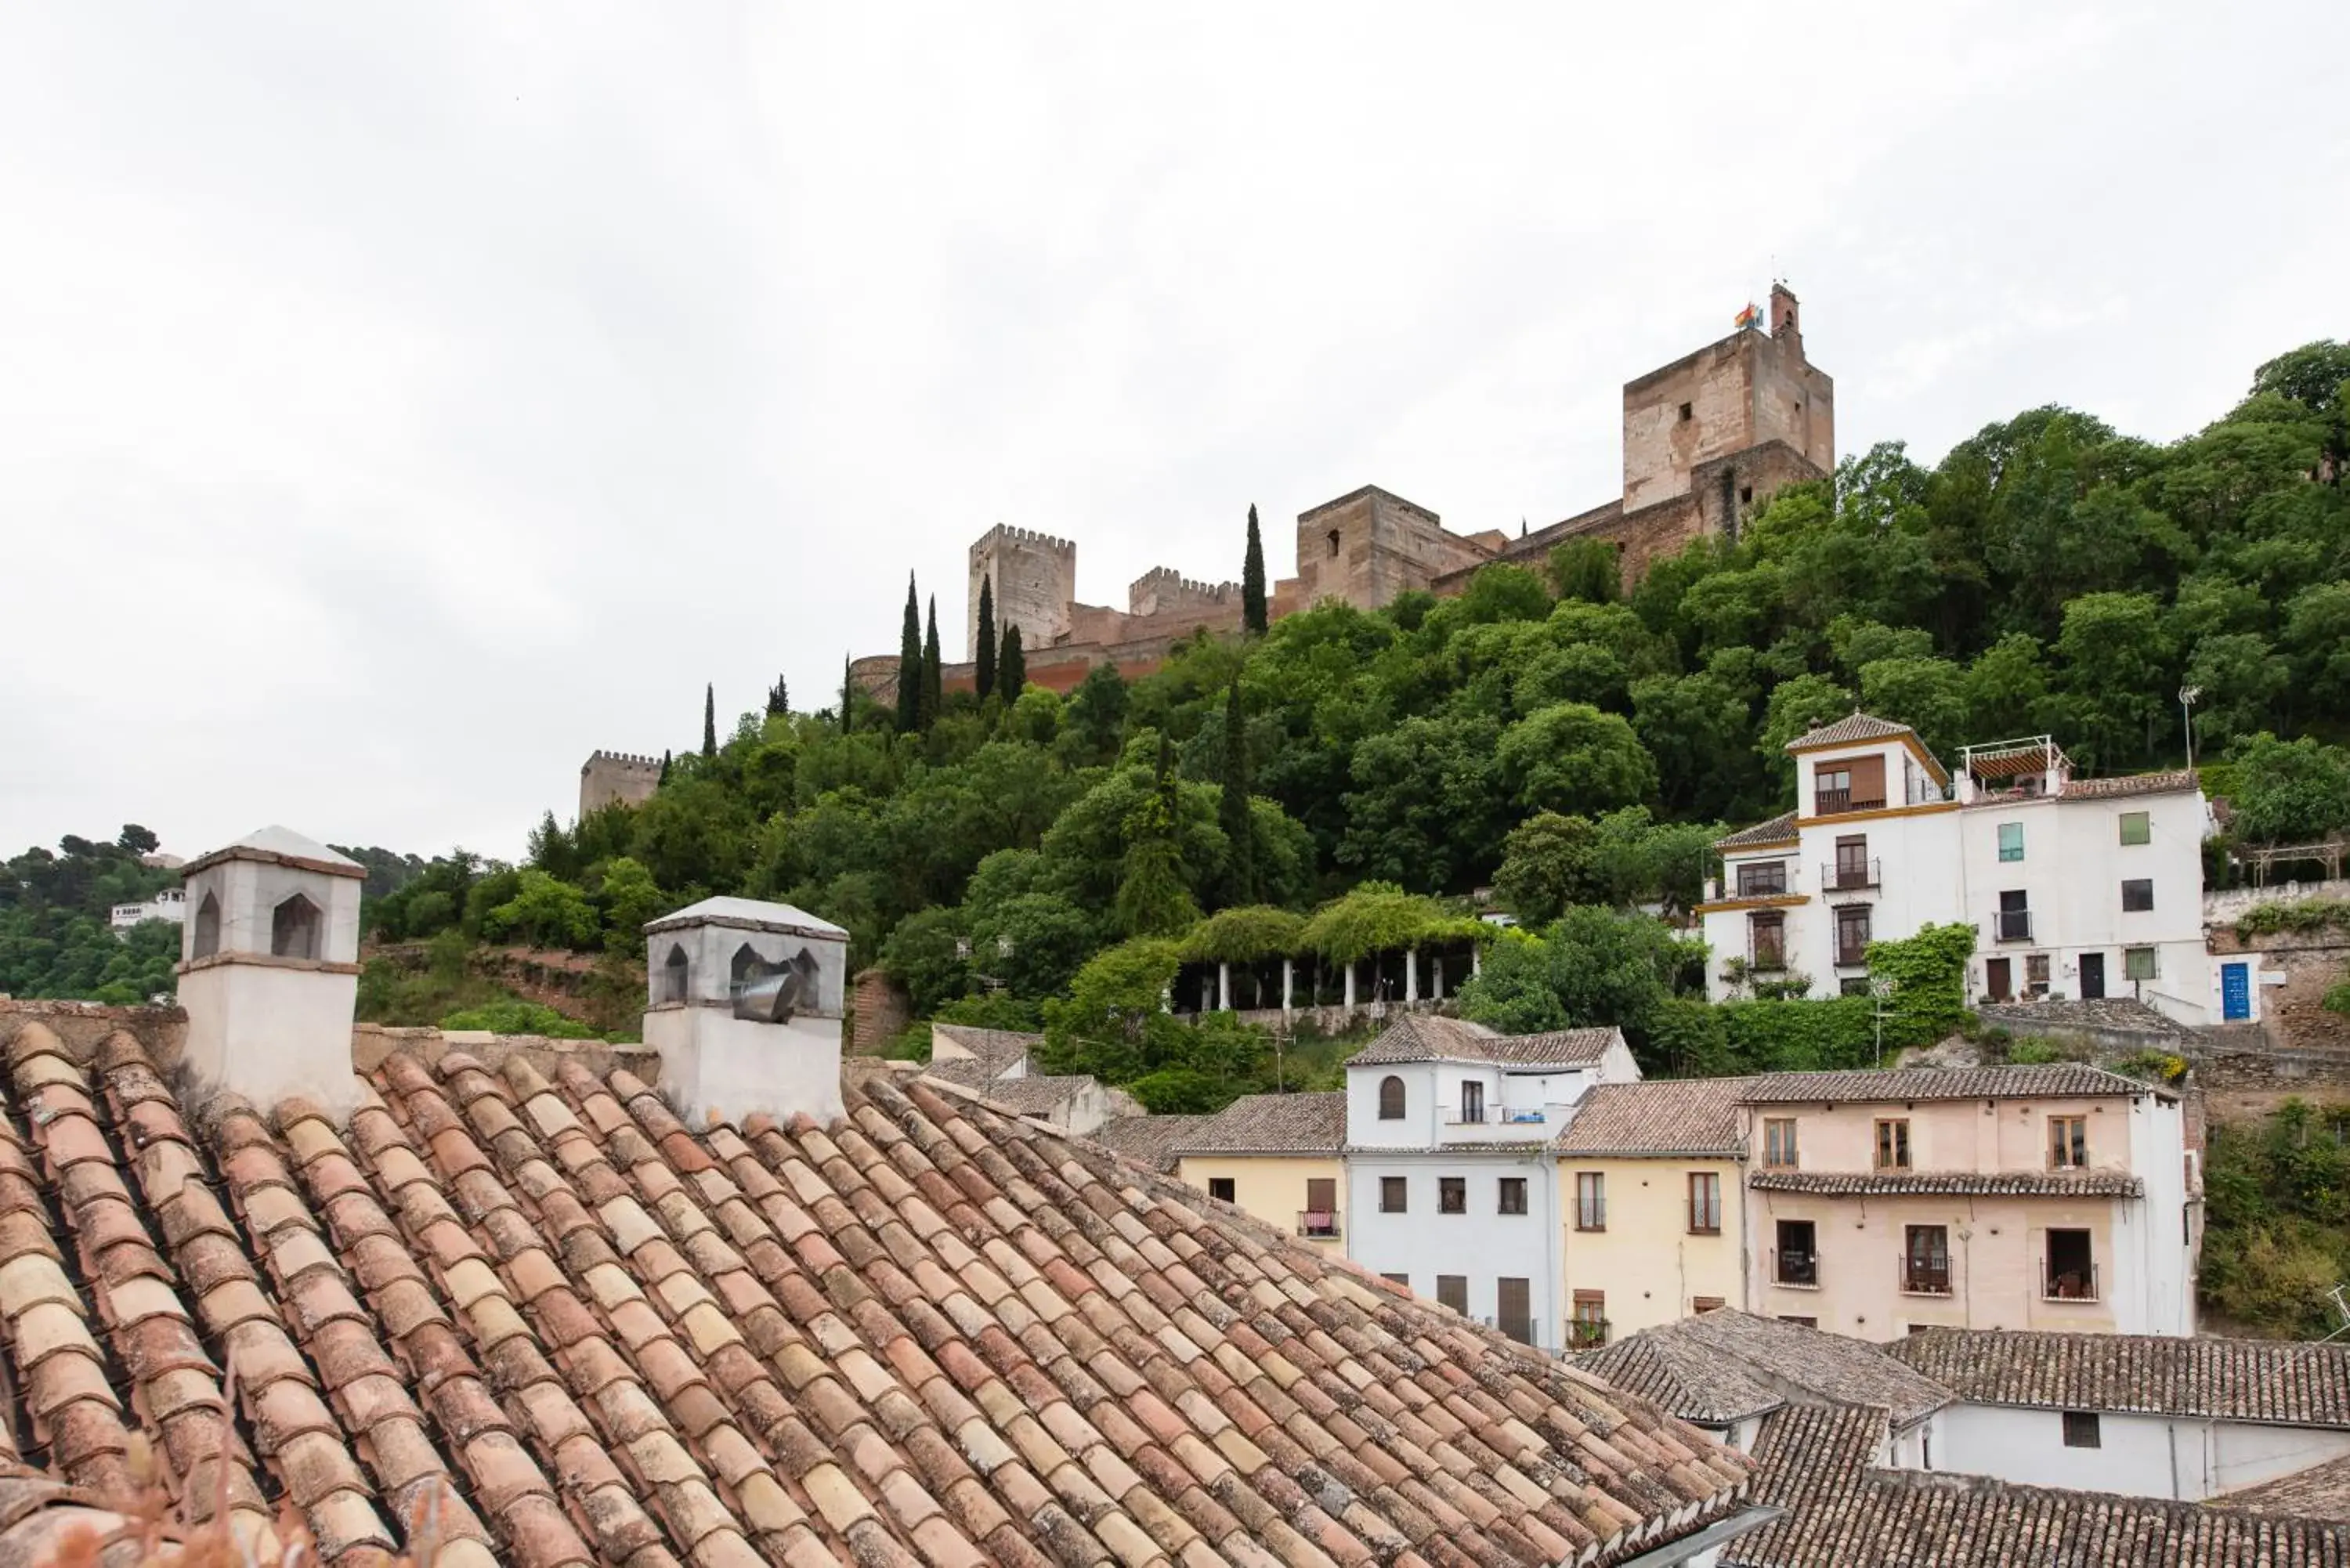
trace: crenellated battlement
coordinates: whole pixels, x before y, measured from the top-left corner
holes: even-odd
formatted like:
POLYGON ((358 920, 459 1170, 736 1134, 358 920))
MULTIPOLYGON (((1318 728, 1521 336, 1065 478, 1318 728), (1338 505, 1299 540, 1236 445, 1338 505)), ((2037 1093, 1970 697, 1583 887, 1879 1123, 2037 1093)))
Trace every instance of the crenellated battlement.
POLYGON ((616 753, 599 749, 593 752, 582 769, 583 774, 598 763, 609 764, 623 769, 650 769, 657 774, 661 764, 660 759, 646 754, 616 753))
POLYGON ((991 545, 1009 543, 1048 551, 1073 558, 1076 547, 1074 541, 1009 524, 998 524, 973 544, 970 553, 974 561, 991 545))

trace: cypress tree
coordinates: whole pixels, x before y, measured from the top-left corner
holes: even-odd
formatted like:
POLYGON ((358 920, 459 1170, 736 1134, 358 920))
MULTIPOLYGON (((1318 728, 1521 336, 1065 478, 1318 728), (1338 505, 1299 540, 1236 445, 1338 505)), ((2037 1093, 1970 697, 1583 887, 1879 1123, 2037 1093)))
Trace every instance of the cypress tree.
POLYGON ((851 674, 851 659, 845 652, 839 716, 840 731, 845 735, 852 732, 855 707, 855 692, 851 674))
POLYGON ((929 601, 928 621, 924 645, 921 724, 926 732, 934 723, 941 711, 942 700, 942 659, 936 618, 935 595, 929 601))
POLYGON ((900 651, 897 680, 896 722, 899 732, 910 732, 919 729, 923 682, 921 626, 913 574, 910 572, 908 596, 903 614, 900 651))
POLYGON ((670 778, 672 763, 671 753, 665 749, 656 786, 666 784, 670 778))
POLYGON ((1265 573, 1257 509, 1253 503, 1248 511, 1246 548, 1242 587, 1244 631, 1252 635, 1263 635, 1268 627, 1265 573))
POLYGON ((997 670, 998 686, 1004 693, 1007 705, 1016 701, 1025 683, 1024 659, 1021 630, 1016 624, 1005 626, 1003 635, 997 670))
POLYGON ((1229 841, 1232 878, 1232 902, 1244 904, 1254 900, 1253 841, 1251 815, 1247 747, 1238 679, 1230 683, 1225 709, 1222 785, 1218 820, 1229 841))
POLYGON ((714 683, 706 685, 702 754, 706 758, 714 758, 718 750, 714 714, 714 683))
POLYGON ((976 666, 975 685, 977 697, 983 701, 993 693, 995 685, 997 652, 991 577, 983 576, 978 605, 974 639, 976 666))
POLYGON ((767 697, 765 711, 769 717, 788 715, 789 710, 787 685, 785 678, 779 674, 767 697))

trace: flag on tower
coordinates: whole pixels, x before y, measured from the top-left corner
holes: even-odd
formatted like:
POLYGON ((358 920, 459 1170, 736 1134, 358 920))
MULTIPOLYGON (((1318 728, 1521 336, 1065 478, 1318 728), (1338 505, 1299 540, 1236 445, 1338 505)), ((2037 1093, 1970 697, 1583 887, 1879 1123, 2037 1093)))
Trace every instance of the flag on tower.
POLYGON ((1751 300, 1735 317, 1734 324, 1737 328, 1742 330, 1759 326, 1762 317, 1759 307, 1751 300))

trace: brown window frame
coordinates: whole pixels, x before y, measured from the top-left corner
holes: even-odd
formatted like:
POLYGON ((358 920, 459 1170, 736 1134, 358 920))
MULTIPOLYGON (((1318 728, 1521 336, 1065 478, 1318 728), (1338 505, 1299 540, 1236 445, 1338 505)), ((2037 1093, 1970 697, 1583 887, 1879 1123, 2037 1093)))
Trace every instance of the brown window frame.
POLYGON ((1878 1170, 1905 1171, 1912 1168, 1908 1117, 1887 1117, 1876 1119, 1874 1140, 1874 1168, 1878 1170))
POLYGON ((1797 1117, 1766 1117, 1763 1121, 1763 1164, 1766 1168, 1782 1169, 1799 1169, 1800 1153, 1797 1139, 1797 1117))
POLYGON ((1439 1189, 1437 1212, 1440 1215, 1465 1215, 1467 1211, 1466 1184, 1465 1176, 1440 1176, 1438 1179, 1439 1189))
POLYGON ((1710 1171, 1693 1171, 1687 1173, 1688 1206, 1688 1232, 1698 1235, 1719 1235, 1721 1231, 1721 1197, 1719 1173, 1710 1171), (1704 1220, 1710 1220, 1711 1223, 1700 1223, 1704 1220))
POLYGON ((1436 1278, 1436 1300, 1440 1305, 1446 1306, 1465 1316, 1467 1313, 1467 1276, 1439 1274, 1436 1278))
POLYGON ((1378 1120, 1403 1120, 1406 1115, 1406 1092, 1403 1081, 1399 1075, 1388 1075, 1382 1078, 1378 1090, 1378 1120))
POLYGON ((1409 1213, 1408 1202, 1409 1191, 1408 1178, 1399 1176, 1380 1177, 1379 1213, 1409 1213))
POLYGON ((2049 1116, 2047 1125, 2049 1169, 2054 1170, 2074 1170, 2089 1168, 2086 1135, 2087 1116, 2080 1115, 2049 1116), (2071 1128, 2071 1136, 2068 1139, 2062 1129, 2071 1128))
POLYGON ((1521 1177, 1502 1177, 1497 1181, 1497 1214, 1523 1216, 1528 1212, 1528 1189, 1526 1178, 1521 1177))
POLYGON ((1605 1172, 1579 1171, 1575 1173, 1575 1229, 1580 1231, 1600 1232, 1607 1230, 1605 1172))

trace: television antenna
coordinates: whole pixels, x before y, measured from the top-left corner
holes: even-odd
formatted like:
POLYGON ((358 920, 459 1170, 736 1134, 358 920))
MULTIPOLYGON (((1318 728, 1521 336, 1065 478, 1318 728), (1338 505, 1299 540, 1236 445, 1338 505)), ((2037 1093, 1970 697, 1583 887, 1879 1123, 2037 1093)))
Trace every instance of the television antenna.
POLYGON ((1872 977, 1868 981, 1868 993, 1871 997, 1875 1036, 1876 1064, 1880 1069, 1883 1065, 1883 1026, 1887 1011, 1887 1004, 1898 990, 1898 981, 1891 977, 1872 977))
POLYGON ((2178 690, 2178 697, 2182 708, 2186 740, 2187 767, 2191 771, 2194 767, 2192 709, 2202 694, 2200 686, 2185 684, 2178 690))

